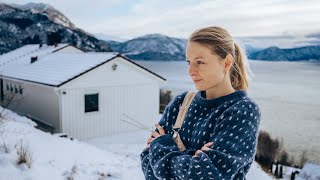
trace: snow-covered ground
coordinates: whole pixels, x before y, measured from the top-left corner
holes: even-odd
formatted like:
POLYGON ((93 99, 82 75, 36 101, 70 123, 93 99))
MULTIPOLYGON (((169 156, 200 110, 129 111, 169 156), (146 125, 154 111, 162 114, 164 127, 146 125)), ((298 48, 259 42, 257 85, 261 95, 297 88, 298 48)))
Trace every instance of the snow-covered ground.
MULTIPOLYGON (((254 61, 250 60, 249 62, 253 75, 248 93, 258 104, 261 108, 262 114, 260 129, 270 132, 273 138, 282 137, 284 141, 284 144, 290 155, 294 155, 296 159, 301 155, 303 150, 307 150, 308 158, 312 161, 320 163, 320 145, 319 141, 320 137, 320 90, 320 83, 319 79, 320 75, 320 62, 309 62, 305 61, 299 62, 291 62, 279 61, 275 62, 265 61, 254 61)), ((168 81, 164 88, 173 90, 173 96, 188 90, 194 90, 194 86, 187 73, 187 62, 167 62, 139 61, 139 63, 152 70, 164 76, 168 81)))
MULTIPOLYGON (((21 117, 11 111, 5 110, 6 120, 0 126, 0 180, 57 180, 61 179, 88 180, 114 179, 135 180, 140 180, 144 179, 141 169, 139 155, 145 145, 145 141, 151 132, 143 130, 130 132, 106 137, 91 139, 85 142, 58 137, 41 131, 35 128, 33 122, 25 117, 21 117), (24 164, 17 165, 18 156, 17 151, 22 141, 22 145, 27 145, 31 156, 31 167, 29 168, 24 164)), ((273 178, 263 172, 257 163, 253 163, 252 167, 247 176, 247 180, 269 180, 273 178)), ((0 112, 2 111, 0 106, 0 112)))
POLYGON ((320 178, 320 166, 319 164, 311 163, 306 163, 303 168, 300 172, 299 175, 298 175, 296 180, 319 180, 320 178))
MULTIPOLYGON (((8 120, 0 125, 0 180, 23 179, 53 179, 67 179, 72 177, 76 179, 144 179, 141 169, 139 155, 145 145, 145 141, 150 133, 144 130, 136 131, 105 137, 91 139, 84 141, 73 140, 50 135, 34 128, 34 123, 28 119, 17 115, 9 111, 4 112, 8 120), (28 147, 32 154, 31 169, 24 164, 17 166, 17 152, 20 142, 28 147)), ((320 85, 318 78, 320 74, 320 63, 312 62, 273 62, 251 61, 251 67, 254 74, 249 95, 255 99, 262 109, 261 129, 271 132, 273 137, 283 137, 287 151, 297 156, 305 149, 309 150, 309 159, 320 162, 320 145, 317 141, 320 137, 320 114, 318 113, 320 105, 320 85)), ((165 76, 168 80, 166 87, 172 89, 174 95, 187 90, 192 90, 193 86, 187 74, 187 65, 183 62, 139 62, 158 73, 165 76)), ((261 170, 257 163, 254 163, 247 176, 249 180, 273 179, 261 170)))
MULTIPOLYGON (((291 178, 292 172, 296 172, 296 171, 300 172, 301 170, 302 169, 287 166, 283 165, 281 165, 283 169, 282 168, 283 175, 282 173, 283 177, 279 179, 284 180, 289 180, 291 178)), ((277 165, 273 164, 272 170, 273 174, 276 170, 276 166, 277 165)), ((279 168, 278 171, 280 171, 280 165, 277 167, 279 168)), ((296 176, 298 176, 297 174, 296 176)))

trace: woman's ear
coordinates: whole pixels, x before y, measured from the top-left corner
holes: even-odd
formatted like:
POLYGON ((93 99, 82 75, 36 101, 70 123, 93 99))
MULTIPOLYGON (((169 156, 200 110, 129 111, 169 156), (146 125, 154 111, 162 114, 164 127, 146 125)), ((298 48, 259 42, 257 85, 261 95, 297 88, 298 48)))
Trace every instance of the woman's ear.
POLYGON ((228 71, 232 66, 234 62, 234 59, 229 53, 224 60, 225 61, 224 64, 225 71, 228 71))

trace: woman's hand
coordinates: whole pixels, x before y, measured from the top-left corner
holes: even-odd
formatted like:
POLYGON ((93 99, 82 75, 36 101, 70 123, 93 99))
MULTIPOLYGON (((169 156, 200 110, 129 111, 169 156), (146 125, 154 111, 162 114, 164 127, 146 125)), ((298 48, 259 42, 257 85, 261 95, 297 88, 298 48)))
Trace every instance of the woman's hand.
POLYGON ((147 147, 145 148, 149 148, 152 141, 158 137, 165 134, 165 132, 164 128, 159 125, 160 124, 155 124, 156 128, 158 129, 159 133, 155 131, 152 131, 151 134, 152 135, 148 138, 147 143, 147 147))
POLYGON ((210 143, 206 143, 201 149, 196 151, 195 153, 196 154, 191 157, 199 156, 198 155, 199 153, 207 150, 213 150, 210 148, 209 147, 213 145, 213 142, 208 142, 210 143))

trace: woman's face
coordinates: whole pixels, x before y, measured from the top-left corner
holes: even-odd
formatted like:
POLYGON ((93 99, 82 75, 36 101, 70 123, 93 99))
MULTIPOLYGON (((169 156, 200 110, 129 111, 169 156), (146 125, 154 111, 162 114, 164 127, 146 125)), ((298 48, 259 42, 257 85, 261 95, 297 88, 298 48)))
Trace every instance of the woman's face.
POLYGON ((202 91, 203 91, 217 87, 219 84, 223 82, 225 69, 224 66, 224 60, 221 60, 218 56, 213 54, 209 48, 205 46, 195 42, 188 42, 186 50, 186 56, 189 67, 188 72, 194 83, 197 90, 202 91))

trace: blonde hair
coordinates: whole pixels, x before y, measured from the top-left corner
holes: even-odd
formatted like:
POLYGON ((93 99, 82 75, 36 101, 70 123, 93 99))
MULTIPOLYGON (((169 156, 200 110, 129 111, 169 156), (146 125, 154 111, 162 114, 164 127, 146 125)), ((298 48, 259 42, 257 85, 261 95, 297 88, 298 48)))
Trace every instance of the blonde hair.
POLYGON ((248 82, 246 68, 246 57, 242 50, 241 50, 240 46, 235 43, 232 38, 228 31, 220 27, 214 26, 210 26, 212 27, 207 27, 199 29, 192 33, 189 39, 190 42, 195 42, 206 46, 213 51, 211 52, 218 56, 224 60, 229 53, 234 59, 234 63, 230 69, 230 77, 231 83, 233 88, 237 90, 248 90, 248 82))

